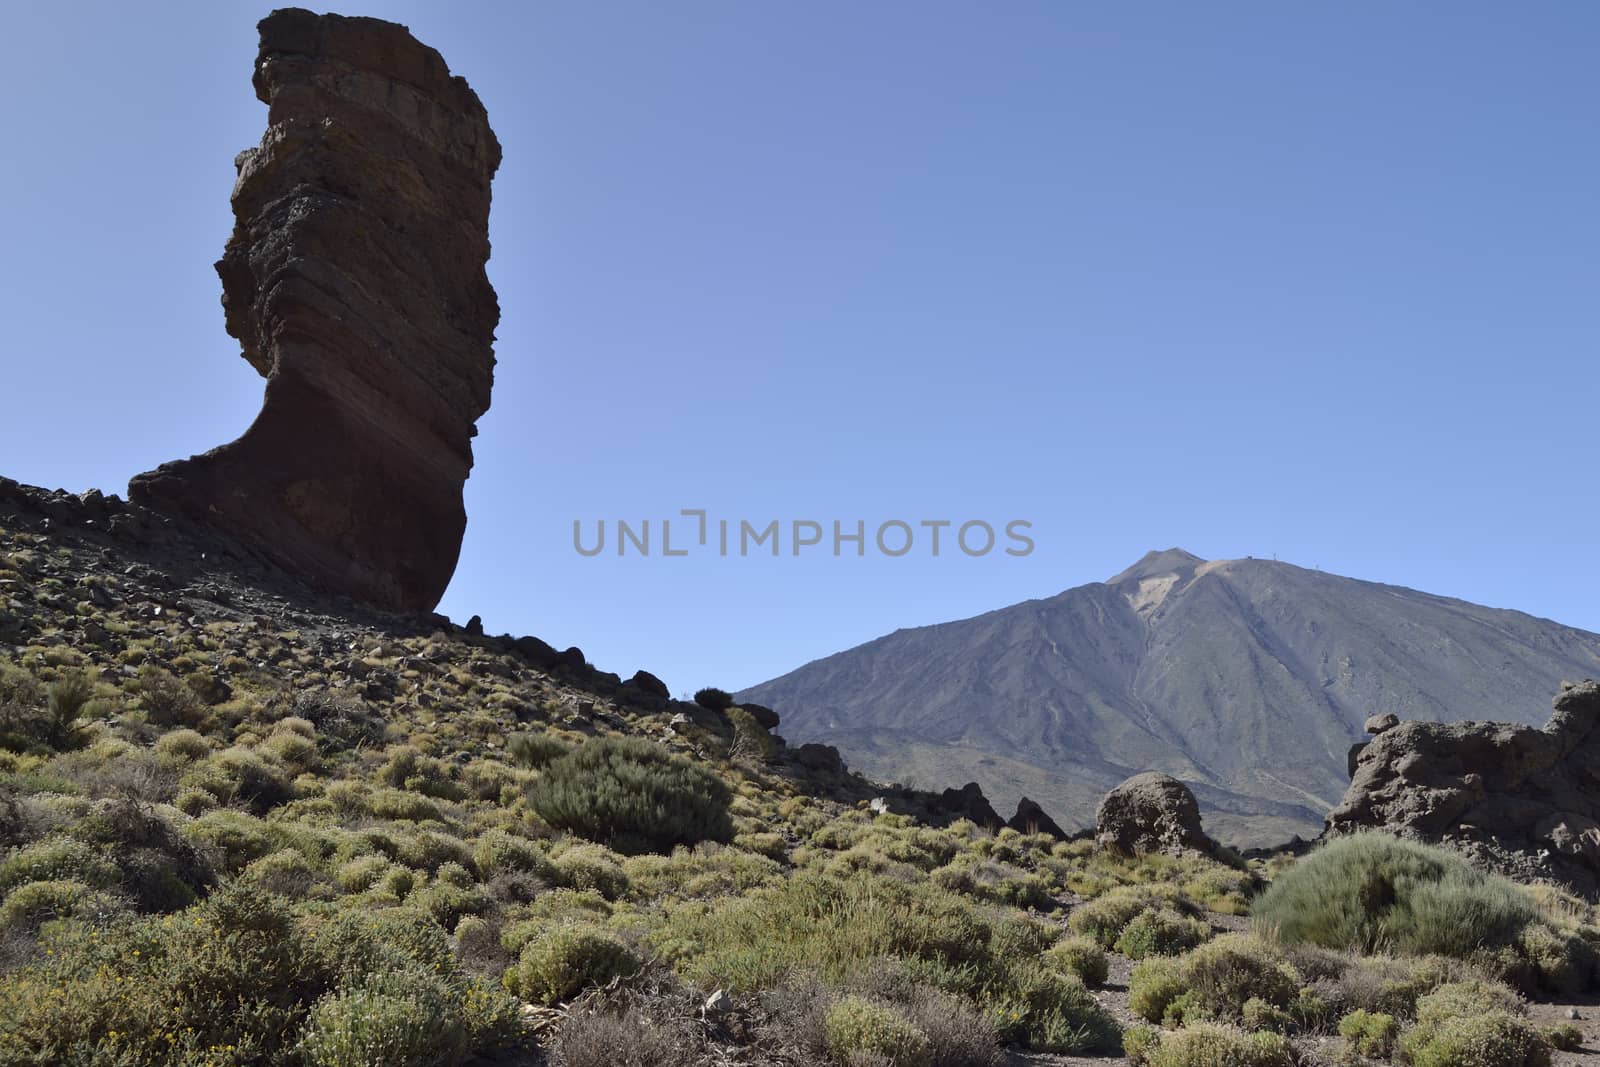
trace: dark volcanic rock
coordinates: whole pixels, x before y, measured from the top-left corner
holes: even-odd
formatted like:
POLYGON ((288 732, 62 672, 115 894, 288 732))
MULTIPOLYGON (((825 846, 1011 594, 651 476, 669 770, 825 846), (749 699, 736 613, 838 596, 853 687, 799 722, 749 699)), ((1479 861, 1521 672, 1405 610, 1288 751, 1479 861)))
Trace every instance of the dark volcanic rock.
POLYGON ((633 686, 654 697, 664 700, 670 700, 670 691, 665 683, 656 676, 649 672, 641 669, 635 672, 628 684, 633 686))
POLYGON ((1044 810, 1039 804, 1024 796, 1019 802, 1016 812, 1006 825, 1023 833, 1044 833, 1066 841, 1070 837, 1044 810))
POLYGON ((846 767, 837 749, 832 746, 815 743, 808 743, 799 746, 795 753, 795 758, 799 764, 809 770, 838 775, 845 774, 846 767))
POLYGON ((1101 844, 1127 853, 1193 851, 1209 852, 1215 847, 1202 830, 1197 801, 1188 786, 1171 776, 1155 772, 1147 772, 1128 779, 1106 794, 1097 811, 1098 840, 1101 844))
POLYGON ((978 782, 969 782, 960 789, 946 788, 939 796, 937 806, 942 812, 955 817, 965 818, 986 829, 997 830, 1005 824, 985 796, 978 782))
POLYGON ((1372 829, 1455 846, 1482 863, 1521 878, 1544 878, 1559 881, 1592 898, 1600 892, 1600 682, 1565 686, 1554 700, 1554 713, 1543 729, 1512 723, 1480 722, 1453 723, 1405 722, 1378 735, 1358 756, 1356 772, 1343 801, 1326 817, 1329 835, 1372 829))
POLYGON ((131 499, 215 526, 289 571, 333 591, 388 609, 429 610, 441 596, 455 568, 466 521, 461 490, 471 468, 474 423, 489 407, 498 304, 485 272, 490 183, 502 155, 479 99, 436 52, 393 23, 287 9, 263 19, 254 86, 270 113, 261 145, 239 154, 232 202, 237 223, 219 264, 228 332, 241 342, 245 359, 267 379, 263 409, 239 440, 133 478, 131 499))
POLYGON ((1364 723, 1364 731, 1371 735, 1377 735, 1392 729, 1400 723, 1399 717, 1392 713, 1385 713, 1371 716, 1364 723))
POLYGON ((776 711, 764 705, 747 701, 740 705, 762 728, 769 731, 777 729, 781 721, 780 717, 776 711))

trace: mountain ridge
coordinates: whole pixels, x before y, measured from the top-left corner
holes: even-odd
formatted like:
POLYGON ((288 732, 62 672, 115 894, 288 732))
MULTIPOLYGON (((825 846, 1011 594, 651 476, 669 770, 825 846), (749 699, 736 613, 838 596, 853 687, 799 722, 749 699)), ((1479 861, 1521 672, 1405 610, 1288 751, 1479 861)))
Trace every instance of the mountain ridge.
POLYGON ((1483 718, 1543 721, 1542 697, 1565 678, 1600 673, 1600 635, 1513 610, 1253 557, 1211 561, 1174 547, 1153 551, 1109 579, 957 620, 904 629, 808 663, 738 695, 780 708, 792 737, 834 744, 873 776, 977 780, 1002 807, 1025 794, 1045 804, 1065 825, 1090 823, 1094 799, 1127 773, 1156 768, 1189 781, 1225 840, 1252 841, 1314 834, 1347 783, 1347 757, 1367 715, 1381 711, 1443 721, 1483 718))

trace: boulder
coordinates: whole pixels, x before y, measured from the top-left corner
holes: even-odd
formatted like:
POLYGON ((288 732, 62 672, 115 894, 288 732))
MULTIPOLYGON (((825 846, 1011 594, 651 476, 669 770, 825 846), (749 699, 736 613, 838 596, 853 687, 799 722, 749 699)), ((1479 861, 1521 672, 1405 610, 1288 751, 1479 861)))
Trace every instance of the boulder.
POLYGON ((764 729, 770 731, 776 729, 780 723, 780 718, 777 712, 770 708, 763 705, 749 702, 744 702, 739 705, 764 729))
POLYGON ((650 672, 640 669, 626 683, 654 697, 664 700, 670 700, 670 691, 665 683, 650 672))
POLYGON ((1146 772, 1127 779, 1105 795, 1097 810, 1097 839, 1102 845, 1127 853, 1161 852, 1172 853, 1188 851, 1211 852, 1215 846, 1202 830, 1198 804, 1191 790, 1182 781, 1160 772, 1146 772))
POLYGON ((438 54, 396 23, 284 9, 262 20, 253 84, 270 110, 261 145, 239 154, 232 198, 235 226, 219 264, 227 331, 241 343, 243 357, 267 380, 262 410, 240 438, 206 453, 135 476, 130 499, 218 530, 305 581, 380 608, 420 613, 436 605, 456 566, 466 521, 461 490, 471 468, 475 422, 489 407, 499 306, 486 274, 490 185, 502 154, 479 99, 438 54))
POLYGON ((1592 899, 1600 895, 1600 682, 1565 685, 1554 699, 1554 712, 1544 728, 1508 723, 1474 721, 1451 723, 1408 721, 1379 734, 1361 755, 1344 799, 1326 818, 1328 836, 1373 829, 1456 847, 1481 864, 1519 878, 1555 880, 1592 899))
POLYGON ((1371 735, 1379 735, 1399 725, 1399 717, 1392 713, 1384 713, 1371 716, 1366 720, 1364 726, 1365 732, 1371 735))
POLYGON ((806 743, 798 747, 794 752, 797 762, 803 767, 811 771, 839 775, 845 774, 846 767, 836 747, 818 743, 806 743))

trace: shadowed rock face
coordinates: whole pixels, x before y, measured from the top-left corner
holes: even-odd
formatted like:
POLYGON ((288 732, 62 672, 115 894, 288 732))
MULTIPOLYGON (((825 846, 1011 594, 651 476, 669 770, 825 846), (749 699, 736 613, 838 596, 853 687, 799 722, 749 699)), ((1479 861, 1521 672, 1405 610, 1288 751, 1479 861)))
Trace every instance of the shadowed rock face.
POLYGON ((394 23, 287 9, 264 18, 253 86, 270 113, 261 145, 239 154, 232 202, 236 224, 219 264, 227 329, 267 382, 262 412, 239 440, 133 478, 130 498, 217 527, 302 578, 383 608, 420 611, 434 607, 454 572, 466 523, 461 489, 471 469, 474 423, 489 407, 499 306, 485 271, 490 184, 502 156, 481 102, 463 79, 451 76, 443 58, 394 23))
POLYGON ((1600 896, 1600 683, 1590 681, 1563 688, 1554 701, 1554 713, 1543 729, 1514 723, 1480 722, 1451 723, 1405 722, 1384 731, 1357 755, 1354 777, 1342 802, 1326 817, 1329 835, 1375 829, 1429 841, 1452 844, 1483 863, 1518 877, 1557 880, 1590 897, 1600 896))

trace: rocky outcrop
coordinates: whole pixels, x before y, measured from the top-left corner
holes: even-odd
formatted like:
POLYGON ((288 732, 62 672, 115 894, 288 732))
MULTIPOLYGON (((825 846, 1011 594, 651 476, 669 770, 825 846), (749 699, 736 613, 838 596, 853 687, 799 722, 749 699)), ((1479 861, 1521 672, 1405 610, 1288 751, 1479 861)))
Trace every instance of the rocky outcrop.
POLYGON ((1176 778, 1157 772, 1146 772, 1127 779, 1105 795, 1097 811, 1097 840, 1102 846, 1129 854, 1152 852, 1212 851, 1215 846, 1202 830, 1198 804, 1191 790, 1176 778))
POLYGON ((1375 736, 1385 732, 1399 725, 1399 717, 1392 713, 1375 714, 1367 718, 1364 724, 1364 732, 1375 736))
POLYGON ((1327 833, 1336 834, 1372 829, 1455 846, 1489 866, 1521 878, 1543 878, 1561 882, 1590 897, 1600 896, 1600 682, 1565 685, 1555 698, 1553 715, 1542 729, 1513 723, 1480 722, 1444 723, 1408 721, 1382 732, 1358 754, 1355 775, 1343 800, 1327 817, 1327 833))
POLYGON ((1005 825, 977 782, 970 782, 959 789, 947 788, 942 791, 935 804, 938 810, 949 817, 966 819, 985 829, 997 830, 1005 825))
POLYGON ((211 451, 134 477, 131 499, 218 528, 290 572, 325 588, 389 610, 428 610, 438 601, 454 571, 466 523, 461 490, 472 465, 473 424, 489 407, 498 305, 486 274, 490 183, 502 155, 479 99, 438 54, 393 23, 288 9, 263 19, 253 86, 270 111, 262 144, 239 155, 232 201, 236 225, 219 264, 227 329, 242 345, 244 358, 267 379, 263 409, 241 438, 211 451))
POLYGON ((777 729, 781 721, 780 717, 777 712, 767 706, 751 702, 743 702, 740 706, 764 729, 769 731, 777 729))
POLYGON ((1062 840, 1067 840, 1071 838, 1038 803, 1025 796, 1019 800, 1016 812, 1006 824, 1021 833, 1043 833, 1062 840))

